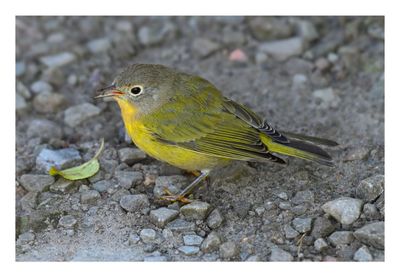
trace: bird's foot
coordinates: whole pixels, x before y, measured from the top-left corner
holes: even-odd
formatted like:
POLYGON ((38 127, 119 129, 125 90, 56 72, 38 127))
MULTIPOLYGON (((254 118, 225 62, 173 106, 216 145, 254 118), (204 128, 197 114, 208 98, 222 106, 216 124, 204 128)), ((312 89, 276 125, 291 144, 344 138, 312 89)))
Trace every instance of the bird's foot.
POLYGON ((189 199, 185 197, 187 196, 180 194, 174 194, 171 192, 166 188, 164 188, 164 193, 165 191, 166 195, 160 197, 161 200, 164 200, 172 202, 180 202, 186 204, 193 202, 189 199))

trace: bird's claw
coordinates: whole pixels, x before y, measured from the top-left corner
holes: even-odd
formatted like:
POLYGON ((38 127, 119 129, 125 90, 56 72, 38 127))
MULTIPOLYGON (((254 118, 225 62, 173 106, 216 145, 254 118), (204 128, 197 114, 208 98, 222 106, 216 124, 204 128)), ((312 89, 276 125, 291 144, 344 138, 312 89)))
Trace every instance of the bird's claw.
POLYGON ((186 204, 193 202, 187 198, 183 195, 180 194, 176 195, 172 193, 166 188, 164 188, 164 192, 168 195, 161 196, 160 199, 172 202, 180 202, 186 204))

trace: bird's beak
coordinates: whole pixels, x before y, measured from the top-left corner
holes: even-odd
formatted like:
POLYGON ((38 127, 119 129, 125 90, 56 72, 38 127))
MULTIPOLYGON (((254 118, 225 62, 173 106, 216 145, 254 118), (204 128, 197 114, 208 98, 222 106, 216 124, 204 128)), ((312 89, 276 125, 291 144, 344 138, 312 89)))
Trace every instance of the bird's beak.
POLYGON ((116 89, 116 88, 115 84, 112 84, 112 85, 102 88, 96 91, 99 93, 102 93, 99 95, 94 97, 95 99, 102 98, 118 96, 124 95, 124 93, 116 89))

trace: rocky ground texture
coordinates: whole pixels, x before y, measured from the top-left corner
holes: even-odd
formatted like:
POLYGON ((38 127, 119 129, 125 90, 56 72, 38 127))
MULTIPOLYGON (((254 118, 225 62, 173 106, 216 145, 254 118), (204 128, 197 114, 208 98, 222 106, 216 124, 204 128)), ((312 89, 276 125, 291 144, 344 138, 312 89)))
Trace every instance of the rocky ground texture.
POLYGON ((383 18, 358 17, 49 17, 16 17, 16 261, 79 261, 96 260, 141 261, 384 261, 384 33, 383 18), (288 166, 282 166, 266 163, 238 163, 212 177, 209 183, 195 193, 193 202, 187 205, 162 203, 158 198, 166 187, 175 192, 195 178, 189 174, 148 157, 134 146, 126 136, 117 105, 113 102, 95 101, 96 89, 110 83, 121 68, 130 63, 162 63, 207 78, 229 97, 249 106, 279 129, 306 133, 336 140, 341 145, 329 150, 337 166, 330 168, 288 157, 288 166), (94 155, 103 136, 106 142, 105 150, 100 159, 101 169, 96 175, 86 180, 72 182, 46 174, 50 165, 65 168, 82 163, 94 155))

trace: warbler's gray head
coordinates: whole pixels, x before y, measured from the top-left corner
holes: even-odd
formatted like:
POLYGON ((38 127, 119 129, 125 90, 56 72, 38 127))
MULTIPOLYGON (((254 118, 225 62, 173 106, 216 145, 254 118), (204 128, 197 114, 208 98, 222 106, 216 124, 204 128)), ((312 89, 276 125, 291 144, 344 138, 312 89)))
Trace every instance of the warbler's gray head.
POLYGON ((104 93, 95 98, 113 97, 121 105, 121 103, 126 102, 131 103, 138 111, 145 113, 150 112, 167 101, 171 101, 176 92, 176 89, 183 77, 188 75, 169 68, 162 65, 152 64, 133 64, 123 69, 116 77, 111 85, 98 91, 104 93))

